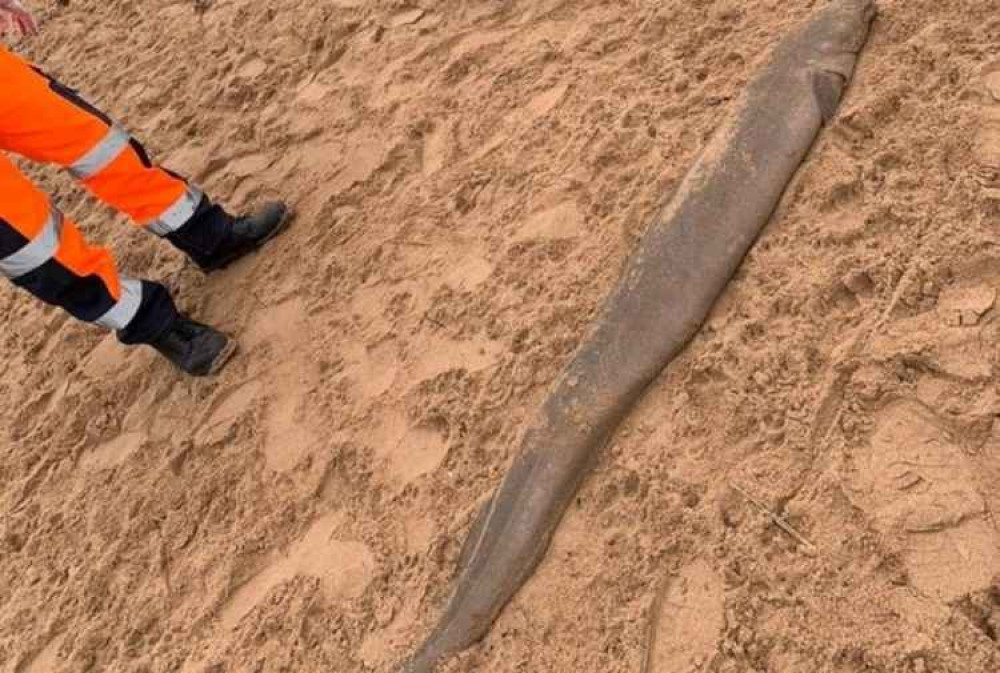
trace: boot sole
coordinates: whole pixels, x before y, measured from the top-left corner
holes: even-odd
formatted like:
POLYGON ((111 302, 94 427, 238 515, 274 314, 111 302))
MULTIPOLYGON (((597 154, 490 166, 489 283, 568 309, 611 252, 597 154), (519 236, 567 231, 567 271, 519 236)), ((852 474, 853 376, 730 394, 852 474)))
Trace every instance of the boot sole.
POLYGON ((206 376, 213 376, 219 373, 233 358, 239 350, 237 342, 230 337, 226 344, 213 361, 209 370, 206 376))

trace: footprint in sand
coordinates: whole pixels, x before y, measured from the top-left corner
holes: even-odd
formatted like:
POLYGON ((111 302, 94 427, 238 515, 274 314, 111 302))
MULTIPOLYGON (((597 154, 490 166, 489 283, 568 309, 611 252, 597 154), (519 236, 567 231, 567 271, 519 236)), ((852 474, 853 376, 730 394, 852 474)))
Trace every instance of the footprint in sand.
POLYGON ((273 161, 271 157, 263 153, 254 153, 234 158, 226 164, 226 174, 242 180, 247 178, 265 173, 273 161))
POLYGON ((258 57, 249 57, 239 66, 236 72, 236 77, 249 80, 253 80, 266 72, 268 68, 267 62, 258 57))
POLYGON ((344 351, 347 361, 346 369, 349 377, 360 396, 367 402, 373 401, 391 389, 399 371, 399 364, 393 343, 383 343, 369 349, 364 344, 356 343, 346 347, 344 351))
MULTIPOLYGON (((191 399, 186 387, 168 379, 157 384, 147 386, 134 398, 122 420, 122 433, 140 433, 145 435, 147 439, 157 443, 170 443, 177 440, 182 434, 185 438, 191 429, 191 399), (183 433, 179 433, 179 429, 183 429, 183 433)), ((221 413, 214 419, 218 419, 225 414, 221 413)), ((215 407, 210 409, 218 410, 218 402, 215 407)), ((225 393, 220 400, 226 400, 225 393)))
POLYGON ((13 670, 19 673, 51 673, 57 670, 61 660, 59 656, 60 639, 56 638, 47 643, 44 647, 35 654, 23 660, 20 665, 15 667, 13 670))
POLYGON ((457 291, 471 291, 490 278, 494 271, 494 266, 484 257, 475 253, 468 253, 460 256, 452 260, 447 271, 442 278, 445 284, 457 291))
POLYGON ((988 519, 986 503, 978 489, 975 474, 961 447, 951 438, 946 424, 922 404, 912 401, 901 401, 882 412, 868 447, 860 459, 854 485, 862 506, 869 514, 880 531, 900 540, 911 581, 920 590, 948 602, 988 586, 1000 565, 1000 534, 988 519))
MULTIPOLYGON (((395 342, 386 342, 369 349, 359 344, 345 349, 347 356, 347 375, 358 394, 368 403, 388 393, 404 393, 426 381, 451 370, 462 369, 471 372, 481 371, 496 363, 500 356, 501 348, 496 342, 475 339, 460 341, 434 336, 428 336, 414 341, 407 352, 401 353, 395 342)), ((493 266, 483 260, 468 260, 468 264, 459 264, 446 279, 446 283, 456 289, 466 290, 484 281, 492 272, 493 266)))
POLYGON ((582 214, 574 201, 564 201, 552 206, 545 207, 526 218, 513 238, 514 242, 539 242, 577 238, 583 233, 583 218, 582 214))
MULTIPOLYGON (((393 480, 406 485, 436 469, 448 454, 448 439, 439 428, 415 425, 400 406, 389 406, 378 418, 378 425, 371 433, 370 444, 379 458, 386 461, 393 480)), ((398 383, 405 382, 405 390, 397 391, 402 396, 415 390, 425 383, 453 370, 462 370, 473 373, 487 369, 500 359, 501 348, 494 342, 476 339, 461 341, 432 336, 422 339, 402 357, 393 360, 392 375, 382 377, 388 384, 380 394, 388 394, 398 383)), ((371 359, 365 372, 378 371, 379 362, 371 359)))
POLYGON ((125 463, 128 458, 139 450, 146 439, 146 435, 141 432, 127 432, 86 453, 81 459, 81 463, 84 468, 97 471, 112 469, 120 466, 125 463))
POLYGON ((405 414, 397 410, 390 410, 381 415, 378 427, 373 429, 371 441, 377 456, 387 463, 389 473, 394 480, 404 485, 411 483, 420 477, 431 472, 441 464, 447 453, 447 440, 440 432, 429 428, 415 427, 408 419, 405 414))
POLYGON ((296 92, 295 97, 296 101, 308 106, 314 106, 331 97, 337 91, 335 86, 313 78, 310 78, 299 85, 296 92))
POLYGON ((302 397, 298 395, 290 394, 286 392, 274 396, 269 404, 265 418, 265 454, 269 468, 281 472, 291 471, 316 446, 316 437, 306 418, 302 397))
POLYGON ((569 89, 568 85, 561 84, 537 94, 524 105, 507 115, 498 126, 497 132, 471 157, 474 161, 484 157, 500 147, 513 143, 515 139, 532 128, 536 124, 544 120, 556 110, 565 97, 569 89))
POLYGON ((422 169, 424 176, 429 177, 443 168, 448 160, 454 143, 452 136, 453 132, 450 125, 437 125, 423 138, 422 169))
MULTIPOLYGON (((425 400, 410 401, 410 396, 422 394, 417 390, 443 374, 456 370, 474 373, 491 367, 499 361, 502 349, 498 343, 480 338, 454 340, 423 330, 403 347, 396 339, 366 339, 357 339, 340 347, 344 362, 343 374, 358 405, 374 409, 371 426, 364 434, 363 441, 386 466, 393 485, 406 485, 436 469, 446 456, 448 448, 446 433, 440 429, 416 423, 405 413, 415 404, 420 406, 425 400)), ((405 296, 409 301, 404 310, 416 315, 424 313, 430 292, 424 286, 408 285, 388 289, 375 287, 358 292, 351 309, 354 319, 368 335, 385 333, 394 317, 388 315, 384 307, 396 297, 405 296)), ((464 250, 437 278, 456 291, 470 291, 487 280, 493 274, 494 266, 477 252, 464 250)))
POLYGON ((195 433, 195 440, 198 445, 208 446, 218 444, 226 441, 233 436, 239 425, 247 419, 254 410, 259 407, 262 396, 262 385, 256 381, 250 381, 222 393, 214 404, 211 412, 195 433))
POLYGON ((471 373, 480 372, 494 365, 500 358, 502 349, 499 343, 483 339, 455 340, 433 336, 422 340, 418 347, 410 348, 411 355, 418 355, 408 359, 407 374, 409 380, 415 382, 425 382, 449 371, 461 369, 471 373))
POLYGON ((317 372, 309 346, 312 341, 308 316, 304 302, 300 299, 292 299, 259 311, 247 329, 242 343, 248 352, 265 347, 271 351, 271 357, 266 359, 273 364, 259 374, 257 381, 266 400, 266 407, 263 417, 263 447, 268 466, 277 471, 285 472, 291 470, 316 447, 317 443, 309 401, 310 391, 317 383, 317 372))
POLYGON ((350 137, 341 157, 340 170, 331 179, 328 187, 333 192, 345 191, 368 181, 388 160, 392 146, 386 143, 384 139, 366 131, 360 131, 350 137))
POLYGON ((665 591, 653 605, 655 630, 652 635, 649 665, 650 672, 688 671, 709 660, 717 650, 724 627, 724 584, 718 574, 704 560, 698 560, 687 566, 675 577, 670 579, 665 591))
POLYGON ((359 542, 336 539, 334 535, 342 520, 341 515, 331 514, 316 521, 287 555, 276 561, 234 592, 220 612, 221 624, 227 629, 233 629, 276 587, 298 576, 318 577, 324 598, 332 604, 354 600, 362 596, 373 578, 376 567, 374 556, 367 546, 359 542))

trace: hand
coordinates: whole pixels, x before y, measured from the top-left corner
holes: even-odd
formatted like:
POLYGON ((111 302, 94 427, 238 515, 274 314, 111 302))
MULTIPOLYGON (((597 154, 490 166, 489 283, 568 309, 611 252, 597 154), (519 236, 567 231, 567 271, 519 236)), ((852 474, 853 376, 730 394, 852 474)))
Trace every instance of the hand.
POLYGON ((35 35, 38 31, 37 23, 31 13, 22 6, 19 0, 0 0, 0 20, 5 23, 7 29, 14 28, 23 35, 35 35))

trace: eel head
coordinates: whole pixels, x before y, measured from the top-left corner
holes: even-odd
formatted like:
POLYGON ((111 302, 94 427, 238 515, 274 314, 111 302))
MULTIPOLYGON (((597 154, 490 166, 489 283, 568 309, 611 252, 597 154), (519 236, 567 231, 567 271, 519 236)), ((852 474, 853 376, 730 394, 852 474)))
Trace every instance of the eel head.
POLYGON ((834 0, 811 25, 805 37, 807 46, 811 53, 809 61, 812 77, 813 88, 824 122, 831 119, 837 108, 847 82, 851 77, 859 54, 867 40, 870 26, 877 12, 874 0, 834 0))

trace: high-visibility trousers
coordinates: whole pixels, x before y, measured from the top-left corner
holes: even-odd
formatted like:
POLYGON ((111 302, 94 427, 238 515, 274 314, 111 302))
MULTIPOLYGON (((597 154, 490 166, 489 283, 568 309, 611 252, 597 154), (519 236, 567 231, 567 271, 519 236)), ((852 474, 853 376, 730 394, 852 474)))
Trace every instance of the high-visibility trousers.
MULTIPOLYGON (((77 94, 0 46, 0 148, 30 159, 63 166, 99 199, 131 218, 135 223, 169 240, 193 257, 209 257, 224 237, 227 215, 209 202, 199 190, 174 173, 153 165, 142 146, 117 124, 77 94)), ((168 292, 160 284, 119 276, 109 251, 87 244, 75 225, 0 151, 0 274, 45 302, 61 307, 77 318, 115 330, 126 343, 150 342, 159 336, 177 316, 168 292)))

